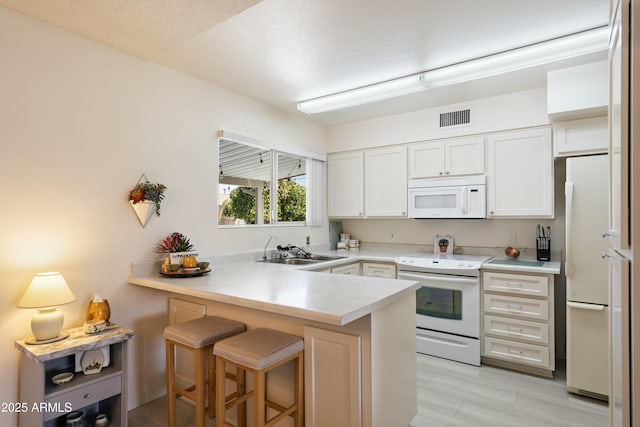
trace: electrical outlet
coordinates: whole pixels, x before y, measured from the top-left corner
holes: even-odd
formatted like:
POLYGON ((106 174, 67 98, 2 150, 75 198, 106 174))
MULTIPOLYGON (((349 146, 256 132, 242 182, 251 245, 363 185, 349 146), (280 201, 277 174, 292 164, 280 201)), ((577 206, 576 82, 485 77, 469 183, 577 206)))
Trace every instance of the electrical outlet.
POLYGON ((515 245, 516 243, 516 232, 514 231, 507 231, 505 234, 505 243, 508 245, 515 245))

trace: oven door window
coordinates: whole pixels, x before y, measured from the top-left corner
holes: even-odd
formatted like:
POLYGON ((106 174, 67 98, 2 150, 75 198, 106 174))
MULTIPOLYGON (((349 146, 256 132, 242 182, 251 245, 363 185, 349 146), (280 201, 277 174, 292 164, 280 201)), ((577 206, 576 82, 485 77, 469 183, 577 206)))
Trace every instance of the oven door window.
POLYGON ((424 286, 416 291, 416 313, 431 317, 446 319, 458 320, 462 320, 462 291, 458 290, 427 287, 424 286))

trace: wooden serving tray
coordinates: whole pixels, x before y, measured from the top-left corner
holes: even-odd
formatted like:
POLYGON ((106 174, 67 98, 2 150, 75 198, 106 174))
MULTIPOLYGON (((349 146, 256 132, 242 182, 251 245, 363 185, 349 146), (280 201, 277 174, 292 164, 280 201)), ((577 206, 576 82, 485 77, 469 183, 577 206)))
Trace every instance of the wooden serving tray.
POLYGON ((160 271, 159 273, 164 276, 170 277, 181 278, 198 277, 203 275, 209 272, 211 272, 211 268, 207 268, 206 270, 188 271, 185 271, 181 269, 175 272, 164 272, 160 271))

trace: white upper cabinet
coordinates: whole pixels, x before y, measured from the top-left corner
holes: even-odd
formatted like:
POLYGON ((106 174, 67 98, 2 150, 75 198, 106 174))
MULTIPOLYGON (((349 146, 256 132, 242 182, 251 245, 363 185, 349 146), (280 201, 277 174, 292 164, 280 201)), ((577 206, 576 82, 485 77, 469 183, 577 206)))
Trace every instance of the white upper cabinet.
POLYGON ((485 170, 485 144, 483 136, 469 137, 410 144, 408 156, 409 160, 409 178, 424 178, 476 174, 483 174, 485 170))
POLYGON ((574 120, 554 123, 553 128, 553 137, 554 157, 560 157, 578 155, 583 155, 604 153, 608 153, 608 120, 607 116, 601 116, 586 119, 574 120))
POLYGON ((365 186, 364 190, 365 200, 365 216, 370 217, 381 217, 406 216, 408 199, 407 194, 407 148, 403 146, 393 147, 369 150, 365 151, 365 186))
POLYGON ((553 171, 553 162, 551 136, 551 131, 549 127, 510 131, 488 135, 487 202, 489 218, 508 217, 552 218, 554 214, 553 171))
POLYGON ((328 204, 328 215, 332 217, 360 217, 364 216, 363 192, 364 186, 364 155, 362 151, 354 152, 334 154, 327 156, 328 184, 327 192, 328 204))
POLYGON ((328 213, 330 217, 406 217, 407 209, 407 150, 405 145, 392 147, 328 155, 328 213))

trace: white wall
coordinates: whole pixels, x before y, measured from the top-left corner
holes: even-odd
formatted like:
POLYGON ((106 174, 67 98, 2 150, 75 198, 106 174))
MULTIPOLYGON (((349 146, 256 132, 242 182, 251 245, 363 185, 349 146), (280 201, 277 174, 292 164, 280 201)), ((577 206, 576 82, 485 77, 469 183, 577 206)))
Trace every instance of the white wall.
POLYGON ((348 123, 334 126, 328 129, 328 152, 334 152, 413 142, 453 137, 462 135, 477 134, 503 130, 545 125, 550 124, 546 111, 546 87, 530 90, 493 97, 471 100, 467 102, 395 115, 374 119, 348 123), (454 110, 460 107, 472 108, 472 125, 442 129, 438 129, 439 116, 441 112, 454 110))
MULTIPOLYGON (((110 300, 113 321, 136 330, 130 354, 130 401, 143 401, 163 390, 165 380, 162 330, 165 324, 166 295, 126 284, 130 260, 154 259, 154 246, 168 233, 178 231, 188 235, 200 253, 209 255, 262 249, 272 229, 229 230, 217 228, 217 158, 216 131, 222 129, 319 153, 326 153, 324 128, 163 67, 120 52, 4 8, 0 7, 0 55, 2 63, 0 79, 0 168, 2 203, 0 229, 0 297, 0 366, 5 367, 0 402, 18 402, 18 351, 14 349, 14 340, 28 335, 32 311, 15 308, 32 277, 39 271, 61 270, 78 299, 64 308, 66 328, 82 325, 90 297, 96 292, 110 300), (161 217, 153 217, 144 229, 140 226, 126 198, 143 171, 147 177, 168 187, 161 217)), ((282 239, 303 244, 305 235, 311 235, 312 243, 328 242, 327 225, 315 228, 297 227, 277 230, 282 239)), ((0 426, 16 425, 16 416, 0 412, 0 426)))

